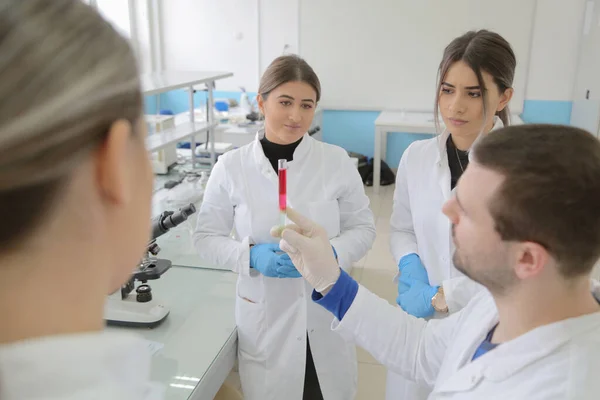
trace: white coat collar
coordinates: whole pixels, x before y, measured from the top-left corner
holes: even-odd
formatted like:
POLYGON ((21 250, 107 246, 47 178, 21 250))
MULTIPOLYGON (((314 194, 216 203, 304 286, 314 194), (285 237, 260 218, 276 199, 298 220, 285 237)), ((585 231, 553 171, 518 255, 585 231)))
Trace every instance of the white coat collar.
MULTIPOLYGON (((262 129, 257 132, 254 142, 254 147, 253 151, 254 157, 261 170, 269 173, 272 171, 272 167, 264 152, 260 141, 265 135, 264 129, 262 129)), ((310 142, 313 140, 308 133, 305 133, 293 154, 293 160, 288 163, 289 168, 293 168, 294 165, 301 162, 306 157, 310 151, 312 143, 310 142)))
MULTIPOLYGON (((502 344, 487 354, 469 363, 456 372, 457 373, 439 386, 438 393, 469 391, 474 387, 484 378, 492 381, 499 382, 506 380, 531 364, 547 356, 576 337, 591 331, 599 332, 600 328, 600 312, 565 320, 539 327, 509 342, 502 344)), ((599 281, 592 280, 591 287, 596 298, 600 300, 600 285, 599 281)))
POLYGON ((505 380, 530 364, 552 353, 574 338, 587 332, 600 330, 600 311, 596 313, 566 320, 540 327, 510 342, 499 346, 492 351, 499 351, 491 357, 484 370, 484 375, 489 379, 495 381, 501 381, 505 380), (493 358, 500 358, 503 362, 494 362, 493 358))
MULTIPOLYGON (((450 133, 446 127, 440 136, 437 137, 438 141, 438 147, 439 151, 436 161, 436 165, 446 158, 446 143, 450 133)), ((497 115, 494 118, 494 125, 491 130, 492 131, 503 128, 504 125, 501 119, 497 115)), ((479 140, 480 135, 476 141, 479 140)))
POLYGON ((0 397, 4 400, 54 398, 68 399, 93 398, 124 398, 140 400, 146 400, 163 398, 165 391, 163 387, 149 381, 151 357, 146 342, 135 335, 119 332, 101 332, 94 333, 56 336, 29 340, 0 346, 0 397))

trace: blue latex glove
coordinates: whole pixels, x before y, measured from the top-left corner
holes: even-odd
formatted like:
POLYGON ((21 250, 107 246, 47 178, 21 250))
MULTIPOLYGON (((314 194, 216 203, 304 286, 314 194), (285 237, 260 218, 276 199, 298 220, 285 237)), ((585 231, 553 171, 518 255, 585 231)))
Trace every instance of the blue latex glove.
POLYGON ((435 311, 431 303, 433 297, 437 292, 440 286, 432 286, 419 280, 401 275, 400 280, 410 288, 398 296, 398 303, 403 310, 412 315, 419 318, 424 318, 432 316, 435 311))
MULTIPOLYGON (((428 276, 427 271, 418 255, 414 253, 411 253, 401 258, 398 266, 401 276, 408 278, 412 278, 420 281, 424 283, 429 284, 428 276)), ((409 286, 403 283, 399 279, 398 286, 398 294, 401 295, 409 290, 409 286)), ((397 302, 399 305, 399 295, 397 298, 397 302)))
POLYGON ((288 254, 285 253, 280 255, 280 262, 283 264, 277 268, 277 273, 279 278, 298 278, 303 277, 296 268, 290 258, 288 254))
POLYGON ((282 252, 282 251, 277 243, 271 244, 260 244, 253 246, 250 250, 250 266, 258 271, 263 275, 268 277, 285 278, 298 278, 302 276, 296 269, 288 255, 282 252))
MULTIPOLYGON (((281 260, 287 263, 277 268, 277 272, 280 278, 298 278, 302 276, 297 270, 293 264, 288 254, 281 254, 281 260)), ((332 245, 333 252, 336 259, 337 259, 337 253, 334 247, 332 245)))

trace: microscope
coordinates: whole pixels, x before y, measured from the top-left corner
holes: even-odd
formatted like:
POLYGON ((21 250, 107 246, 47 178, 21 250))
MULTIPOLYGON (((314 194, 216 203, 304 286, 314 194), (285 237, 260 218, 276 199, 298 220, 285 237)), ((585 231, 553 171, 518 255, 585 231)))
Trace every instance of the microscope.
POLYGON ((161 250, 155 240, 173 228, 187 220, 196 210, 192 203, 176 212, 166 211, 152 220, 152 234, 151 239, 147 246, 146 254, 127 282, 117 291, 109 296, 105 305, 104 317, 108 325, 120 326, 153 328, 161 324, 169 314, 169 309, 154 299, 148 281, 158 279, 172 266, 171 261, 155 258, 161 250), (141 282, 136 288, 136 281, 141 282))

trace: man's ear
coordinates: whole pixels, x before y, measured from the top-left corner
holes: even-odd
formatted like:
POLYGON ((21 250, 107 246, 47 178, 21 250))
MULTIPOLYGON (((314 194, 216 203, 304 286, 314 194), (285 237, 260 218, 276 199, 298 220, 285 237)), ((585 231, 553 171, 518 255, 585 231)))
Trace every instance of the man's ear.
POLYGON ((524 242, 519 245, 517 256, 515 271, 516 274, 519 279, 524 280, 538 275, 544 271, 544 268, 548 263, 550 256, 547 250, 539 244, 532 242, 524 242))

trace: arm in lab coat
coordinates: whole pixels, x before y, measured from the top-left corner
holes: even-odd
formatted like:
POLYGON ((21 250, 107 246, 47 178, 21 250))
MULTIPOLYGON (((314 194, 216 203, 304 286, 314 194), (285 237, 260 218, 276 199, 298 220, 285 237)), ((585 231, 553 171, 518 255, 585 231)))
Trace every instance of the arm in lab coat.
POLYGON ((434 386, 447 350, 454 337, 462 313, 457 313, 446 318, 427 321, 411 316, 398 307, 394 307, 365 288, 360 286, 352 304, 339 323, 336 319, 333 324, 333 329, 349 340, 364 348, 383 365, 406 378, 420 383, 430 387, 434 386))
POLYGON ((223 159, 218 161, 214 166, 207 184, 197 221, 196 229, 193 235, 193 240, 196 248, 203 259, 220 266, 228 267, 235 272, 246 275, 250 274, 249 258, 250 252, 249 238, 245 238, 240 242, 230 237, 234 222, 234 206, 231 201, 230 194, 230 182, 223 159))
POLYGON ((408 175, 407 167, 408 159, 411 148, 409 145, 402 156, 397 172, 392 214, 390 222, 391 229, 390 242, 390 247, 396 264, 398 264, 401 258, 409 254, 414 253, 418 254, 417 240, 414 231, 412 214, 408 190, 407 173, 408 175))
POLYGON ((461 310, 478 294, 485 289, 482 285, 465 276, 460 276, 449 279, 443 281, 442 284, 444 295, 448 308, 448 312, 451 314, 455 313, 461 310))
POLYGON ((345 151, 339 171, 343 174, 342 182, 346 182, 338 199, 340 215, 340 234, 330 241, 336 252, 339 264, 346 272, 351 268, 353 263, 365 256, 375 240, 376 231, 373 213, 369 206, 369 198, 366 196, 361 176, 345 151))

